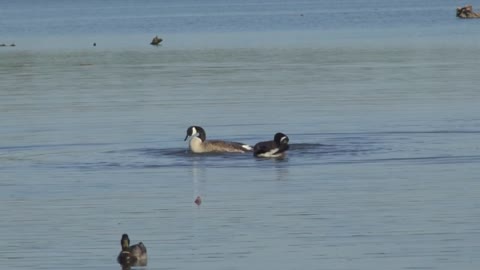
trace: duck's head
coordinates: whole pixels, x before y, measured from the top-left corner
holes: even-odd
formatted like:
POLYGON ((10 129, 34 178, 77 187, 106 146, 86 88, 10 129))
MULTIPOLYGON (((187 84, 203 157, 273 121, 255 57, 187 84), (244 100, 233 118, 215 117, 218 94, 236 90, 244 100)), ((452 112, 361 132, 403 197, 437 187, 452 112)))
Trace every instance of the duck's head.
POLYGON ((123 251, 128 250, 129 250, 130 242, 130 240, 127 234, 123 234, 121 240, 121 246, 123 251))
POLYGON ((289 143, 289 139, 288 136, 282 133, 279 132, 275 134, 274 138, 274 142, 278 145, 287 145, 289 143))
POLYGON ((183 140, 185 141, 190 137, 197 136, 203 141, 205 141, 206 137, 206 134, 203 128, 199 126, 190 126, 187 130, 185 139, 183 140))

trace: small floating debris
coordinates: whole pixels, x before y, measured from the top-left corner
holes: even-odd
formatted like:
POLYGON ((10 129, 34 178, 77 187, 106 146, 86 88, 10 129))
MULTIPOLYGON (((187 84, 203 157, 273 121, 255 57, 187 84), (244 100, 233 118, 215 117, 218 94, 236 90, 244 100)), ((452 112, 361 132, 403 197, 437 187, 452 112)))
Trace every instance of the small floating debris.
POLYGON ((17 46, 13 43, 9 45, 11 46, 9 47, 13 47, 17 46))
POLYGON ((0 47, 5 47, 7 45, 3 43, 1 45, 0 43, 0 47))
POLYGON ((197 196, 194 202, 196 205, 200 206, 202 202, 202 200, 200 196, 197 196))
POLYGON ((459 18, 465 19, 476 18, 480 18, 480 13, 477 13, 473 12, 473 8, 472 5, 466 5, 468 6, 458 7, 457 6, 456 12, 456 16, 459 18))
POLYGON ((94 48, 96 46, 96 42, 94 42, 93 44, 94 48))
POLYGON ((162 39, 157 36, 155 36, 152 40, 150 44, 156 46, 160 44, 163 40, 164 39, 162 39))

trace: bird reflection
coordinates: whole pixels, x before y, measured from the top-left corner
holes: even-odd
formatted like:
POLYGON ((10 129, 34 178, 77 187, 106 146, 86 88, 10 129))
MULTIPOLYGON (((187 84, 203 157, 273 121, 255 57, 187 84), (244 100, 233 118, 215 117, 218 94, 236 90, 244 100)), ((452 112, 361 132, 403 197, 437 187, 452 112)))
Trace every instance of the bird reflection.
POLYGON ((279 181, 288 181, 289 179, 289 175, 288 166, 285 165, 287 164, 279 164, 276 162, 275 166, 276 176, 276 180, 279 181))
POLYGON ((192 173, 193 189, 193 193, 194 203, 199 206, 201 205, 203 198, 204 194, 204 190, 206 185, 205 168, 202 165, 201 166, 197 160, 194 160, 192 164, 192 173))

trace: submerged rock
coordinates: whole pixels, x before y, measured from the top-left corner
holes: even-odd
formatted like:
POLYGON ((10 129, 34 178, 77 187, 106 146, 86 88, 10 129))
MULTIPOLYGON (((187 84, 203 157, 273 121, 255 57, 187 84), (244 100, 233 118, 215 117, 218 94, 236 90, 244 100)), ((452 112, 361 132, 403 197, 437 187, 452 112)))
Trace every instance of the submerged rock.
POLYGON ((200 206, 202 202, 202 200, 200 196, 197 196, 194 202, 196 205, 200 206))

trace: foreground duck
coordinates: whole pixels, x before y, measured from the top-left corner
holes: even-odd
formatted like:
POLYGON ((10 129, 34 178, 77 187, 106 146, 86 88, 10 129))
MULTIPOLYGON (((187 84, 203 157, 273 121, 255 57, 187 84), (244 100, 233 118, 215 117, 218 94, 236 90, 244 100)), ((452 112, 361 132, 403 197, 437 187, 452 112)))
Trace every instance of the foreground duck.
POLYGON ((137 244, 130 246, 130 240, 127 234, 123 234, 121 240, 121 244, 122 250, 117 258, 118 263, 125 267, 136 266, 147 266, 147 252, 146 248, 142 242, 140 242, 137 244))
POLYGON ((192 152, 197 153, 243 153, 252 151, 252 147, 246 144, 241 143, 237 142, 233 142, 218 140, 206 140, 206 132, 202 127, 198 126, 190 126, 187 130, 187 134, 184 140, 185 141, 190 137, 189 147, 192 152))
POLYGON ((281 158, 285 156, 286 152, 289 148, 288 141, 289 143, 289 137, 284 134, 279 132, 275 134, 273 141, 265 141, 257 143, 254 147, 254 157, 266 157, 281 158))

